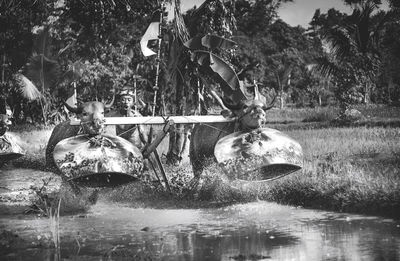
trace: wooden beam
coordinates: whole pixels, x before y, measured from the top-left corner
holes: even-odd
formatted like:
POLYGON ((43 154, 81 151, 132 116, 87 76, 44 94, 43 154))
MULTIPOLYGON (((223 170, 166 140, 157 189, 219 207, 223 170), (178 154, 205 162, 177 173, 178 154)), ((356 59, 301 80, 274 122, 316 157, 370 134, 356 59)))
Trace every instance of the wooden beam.
MULTIPOLYGON (((120 125, 141 124, 145 125, 158 124, 164 124, 166 117, 165 118, 158 116, 153 117, 147 116, 149 117, 105 117, 105 125, 120 125)), ((207 123, 228 122, 232 122, 236 119, 232 118, 226 118, 221 115, 203 115, 199 116, 172 116, 168 117, 168 120, 172 120, 175 124, 186 124, 207 123)), ((71 125, 80 125, 80 120, 75 119, 71 119, 71 125)))

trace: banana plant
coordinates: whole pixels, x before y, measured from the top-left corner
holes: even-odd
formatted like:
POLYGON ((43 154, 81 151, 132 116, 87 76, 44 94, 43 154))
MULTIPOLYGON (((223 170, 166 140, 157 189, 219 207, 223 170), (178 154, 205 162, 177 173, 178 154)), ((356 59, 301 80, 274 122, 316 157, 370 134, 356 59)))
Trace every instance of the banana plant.
POLYGON ((215 81, 220 84, 221 88, 224 93, 224 101, 230 103, 241 100, 246 99, 242 85, 239 80, 238 76, 232 66, 225 61, 222 58, 215 54, 216 51, 230 49, 236 45, 236 42, 216 35, 207 34, 203 36, 197 36, 184 43, 184 46, 190 50, 192 61, 196 62, 205 73, 212 76, 215 81))

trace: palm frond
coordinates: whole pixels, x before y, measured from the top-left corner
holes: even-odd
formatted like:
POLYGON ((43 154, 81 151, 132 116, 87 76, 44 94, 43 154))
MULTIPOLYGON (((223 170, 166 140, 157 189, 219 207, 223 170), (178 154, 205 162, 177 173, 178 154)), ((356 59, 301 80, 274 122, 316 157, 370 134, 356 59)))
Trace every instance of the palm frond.
POLYGON ((326 56, 321 56, 316 58, 316 66, 315 66, 310 70, 313 71, 326 77, 337 74, 337 73, 339 70, 338 64, 334 62, 326 56))
POLYGON ((323 38, 327 41, 331 48, 331 52, 335 57, 335 58, 339 60, 343 60, 350 56, 351 56, 352 46, 353 48, 355 44, 350 34, 350 30, 352 30, 348 27, 342 27, 336 26, 324 33, 323 38))
POLYGON ((371 40, 372 16, 373 12, 379 8, 377 4, 371 1, 367 1, 364 3, 359 5, 353 12, 352 17, 354 19, 356 27, 355 34, 356 32, 356 38, 358 50, 363 53, 367 52, 369 46, 371 42, 371 40))
POLYGON ((42 94, 30 80, 22 74, 17 74, 16 77, 19 89, 23 97, 27 99, 32 101, 38 99, 42 97, 42 94))
POLYGON ((189 32, 187 27, 184 21, 180 7, 181 1, 179 0, 175 0, 174 17, 173 26, 174 24, 175 31, 174 29, 176 36, 182 41, 180 42, 185 42, 189 40, 189 32))

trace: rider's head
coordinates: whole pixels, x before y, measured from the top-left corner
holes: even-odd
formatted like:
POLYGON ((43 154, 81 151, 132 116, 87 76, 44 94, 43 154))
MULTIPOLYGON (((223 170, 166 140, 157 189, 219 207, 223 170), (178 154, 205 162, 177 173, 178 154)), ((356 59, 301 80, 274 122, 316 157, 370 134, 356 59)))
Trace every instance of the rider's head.
POLYGON ((132 109, 134 106, 135 101, 134 100, 134 94, 132 91, 128 90, 122 90, 119 95, 119 99, 120 105, 122 110, 126 111, 132 109))

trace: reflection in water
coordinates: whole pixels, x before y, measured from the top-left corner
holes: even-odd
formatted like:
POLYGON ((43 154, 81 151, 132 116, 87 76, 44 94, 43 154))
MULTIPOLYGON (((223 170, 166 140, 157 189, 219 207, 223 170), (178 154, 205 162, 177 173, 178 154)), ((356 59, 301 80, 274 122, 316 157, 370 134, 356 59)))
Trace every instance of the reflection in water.
MULTIPOLYGON (((292 208, 265 202, 256 202, 215 209, 176 210, 170 209, 134 209, 124 206, 109 205, 105 203, 96 204, 89 215, 85 217, 71 216, 62 217, 60 221, 61 233, 61 258, 68 260, 142 260, 146 258, 150 260, 325 260, 399 260, 400 244, 400 225, 394 221, 377 218, 292 208)), ((25 218, 14 220, 4 217, 0 221, 1 228, 14 231, 28 242, 37 241, 37 237, 49 233, 48 219, 25 218)), ((1 255, 11 260, 55 260, 53 250, 45 247, 25 248, 15 248, 1 255)))

